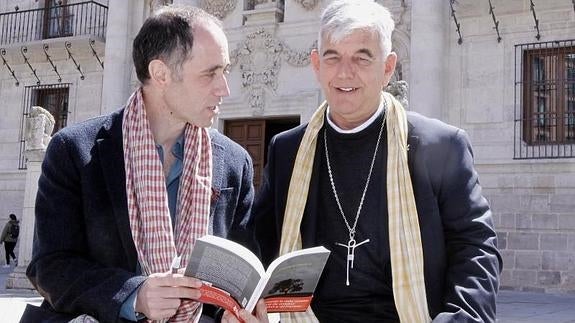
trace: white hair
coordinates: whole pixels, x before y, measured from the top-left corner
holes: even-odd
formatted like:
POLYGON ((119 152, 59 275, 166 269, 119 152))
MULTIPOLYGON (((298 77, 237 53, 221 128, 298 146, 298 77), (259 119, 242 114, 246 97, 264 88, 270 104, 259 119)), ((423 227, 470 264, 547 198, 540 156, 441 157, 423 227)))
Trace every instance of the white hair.
POLYGON ((318 37, 318 49, 321 53, 321 43, 324 38, 336 43, 340 41, 353 32, 357 30, 364 30, 372 32, 379 38, 381 47, 383 53, 383 57, 387 57, 391 52, 391 35, 394 29, 395 24, 388 9, 371 0, 335 0, 326 7, 321 16, 320 25, 320 29, 318 37))

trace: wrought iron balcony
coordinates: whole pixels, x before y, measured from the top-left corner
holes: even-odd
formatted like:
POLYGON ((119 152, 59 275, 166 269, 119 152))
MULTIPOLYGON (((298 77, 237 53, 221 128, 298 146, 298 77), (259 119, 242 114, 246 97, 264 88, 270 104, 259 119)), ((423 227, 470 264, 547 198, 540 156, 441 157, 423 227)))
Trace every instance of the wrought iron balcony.
POLYGON ((35 9, 3 13, 0 13, 0 45, 6 45, 31 42, 40 40, 64 37, 71 37, 83 35, 90 35, 101 39, 105 39, 107 20, 108 7, 94 1, 85 1, 85 2, 35 9))

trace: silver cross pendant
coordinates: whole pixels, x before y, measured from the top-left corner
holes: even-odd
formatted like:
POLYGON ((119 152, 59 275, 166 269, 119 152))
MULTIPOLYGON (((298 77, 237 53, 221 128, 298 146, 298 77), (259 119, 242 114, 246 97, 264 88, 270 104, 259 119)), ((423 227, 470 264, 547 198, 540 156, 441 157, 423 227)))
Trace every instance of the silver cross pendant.
POLYGON ((355 239, 351 236, 350 239, 347 244, 340 243, 336 243, 336 245, 341 246, 347 248, 347 260, 346 281, 346 286, 350 286, 349 275, 350 266, 353 270, 355 248, 370 241, 371 240, 367 239, 359 243, 356 243, 355 239))

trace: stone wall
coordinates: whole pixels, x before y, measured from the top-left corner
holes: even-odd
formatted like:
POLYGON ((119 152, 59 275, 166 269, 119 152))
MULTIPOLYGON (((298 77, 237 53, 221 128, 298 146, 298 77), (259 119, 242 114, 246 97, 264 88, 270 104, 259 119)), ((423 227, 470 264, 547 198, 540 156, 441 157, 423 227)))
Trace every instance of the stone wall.
POLYGON ((566 161, 548 164, 518 164, 511 166, 495 165, 479 167, 484 192, 491 204, 494 214, 494 220, 504 261, 504 269, 502 275, 502 288, 532 291, 559 292, 575 292, 575 180, 573 163, 566 161))
MULTIPOLYGON (((91 51, 89 44, 90 35, 65 38, 72 44, 70 49, 84 76, 84 80, 69 56, 64 46, 64 40, 58 38, 24 43, 17 43, 0 46, 6 50, 5 58, 18 79, 19 85, 15 86, 15 81, 0 59, 0 95, 1 101, 0 116, 0 220, 10 213, 14 213, 20 218, 23 210, 22 204, 24 199, 25 171, 19 169, 21 129, 25 88, 29 86, 36 86, 38 80, 34 77, 30 68, 24 61, 21 51, 21 46, 26 46, 27 50, 26 54, 42 85, 70 83, 68 108, 67 125, 73 124, 100 114, 100 105, 102 94, 102 86, 103 70, 91 51), (46 57, 42 45, 49 44, 48 52, 61 77, 61 83, 46 57)), ((15 4, 22 10, 39 8, 40 4, 34 0, 22 0, 16 1, 0 0, 0 12, 13 12, 15 4)), ((103 59, 103 42, 100 40, 94 45, 100 59, 103 59)), ((78 1, 68 1, 73 4, 78 1)), ((98 1, 103 4, 108 1, 98 1)))
MULTIPOLYGON (((485 195, 491 203, 500 247, 505 261, 501 282, 503 289, 510 289, 549 292, 575 292, 575 163, 573 158, 560 160, 552 159, 514 160, 515 62, 515 45, 519 44, 537 42, 532 13, 528 1, 492 1, 502 39, 499 43, 487 2, 466 0, 457 2, 456 9, 463 36, 463 44, 457 45, 457 33, 452 20, 448 38, 449 54, 447 58, 448 76, 445 80, 446 104, 443 114, 445 120, 466 130, 470 135, 474 148, 477 167, 485 195)), ((575 37, 575 12, 570 2, 554 1, 538 1, 535 8, 540 24, 541 41, 567 40, 575 37)))

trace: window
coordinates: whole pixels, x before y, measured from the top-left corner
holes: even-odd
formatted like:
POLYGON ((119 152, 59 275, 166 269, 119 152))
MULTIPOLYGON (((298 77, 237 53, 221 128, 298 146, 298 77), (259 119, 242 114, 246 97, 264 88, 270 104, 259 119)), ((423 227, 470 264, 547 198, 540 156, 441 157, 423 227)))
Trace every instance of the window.
POLYGON ((24 154, 26 148, 25 141, 25 126, 27 117, 31 106, 40 106, 49 111, 55 119, 55 123, 53 133, 65 127, 67 123, 68 111, 68 105, 69 89, 70 83, 63 83, 65 84, 60 84, 33 86, 27 86, 24 93, 23 112, 20 135, 20 148, 19 169, 26 169, 26 162, 24 154))
POLYGON ((71 36, 73 35, 71 21, 72 23, 72 16, 69 11, 70 7, 66 5, 67 0, 45 0, 44 13, 44 30, 43 39, 71 36))
POLYGON ((515 158, 543 158, 574 157, 575 135, 575 40, 516 45, 516 60, 520 59, 520 63, 516 65, 516 79, 515 158))

